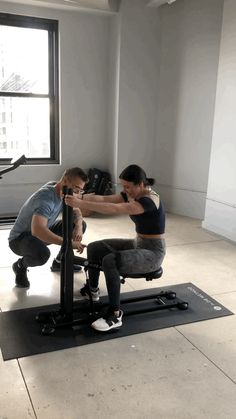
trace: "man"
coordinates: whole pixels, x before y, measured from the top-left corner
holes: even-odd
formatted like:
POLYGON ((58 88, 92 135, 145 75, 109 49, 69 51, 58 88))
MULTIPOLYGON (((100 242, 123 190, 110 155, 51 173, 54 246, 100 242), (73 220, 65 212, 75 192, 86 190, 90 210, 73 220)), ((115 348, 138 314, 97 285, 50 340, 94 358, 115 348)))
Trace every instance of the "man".
MULTIPOLYGON (((48 245, 53 244, 62 245, 62 221, 56 221, 62 210, 63 203, 62 198, 62 190, 64 185, 72 189, 75 194, 81 194, 87 180, 87 176, 81 168, 75 167, 65 171, 61 179, 57 182, 49 182, 43 186, 29 197, 22 207, 20 211, 8 238, 10 249, 16 254, 22 257, 11 266, 15 274, 15 283, 17 287, 26 288, 31 286, 27 276, 27 268, 42 265, 46 263, 50 256, 48 245)), ((83 220, 81 212, 77 207, 73 212, 74 216, 74 220, 72 242, 72 247, 82 253, 85 246, 81 242, 83 233, 86 228, 86 224, 83 220)), ((61 252, 54 260, 51 269, 53 271, 60 271, 61 252)), ((78 271, 82 268, 76 264, 76 256, 74 256, 74 270, 78 271)))

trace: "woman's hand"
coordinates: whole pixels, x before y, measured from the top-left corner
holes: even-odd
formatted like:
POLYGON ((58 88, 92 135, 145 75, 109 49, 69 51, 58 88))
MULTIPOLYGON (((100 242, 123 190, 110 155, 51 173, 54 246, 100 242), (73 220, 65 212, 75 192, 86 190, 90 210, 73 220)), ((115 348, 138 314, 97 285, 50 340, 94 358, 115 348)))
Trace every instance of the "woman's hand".
POLYGON ((73 192, 73 196, 74 196, 79 199, 84 199, 82 197, 84 193, 81 189, 78 193, 73 192))
POLYGON ((80 206, 80 201, 82 201, 82 200, 72 195, 65 195, 65 203, 70 206, 74 208, 79 208, 80 206))

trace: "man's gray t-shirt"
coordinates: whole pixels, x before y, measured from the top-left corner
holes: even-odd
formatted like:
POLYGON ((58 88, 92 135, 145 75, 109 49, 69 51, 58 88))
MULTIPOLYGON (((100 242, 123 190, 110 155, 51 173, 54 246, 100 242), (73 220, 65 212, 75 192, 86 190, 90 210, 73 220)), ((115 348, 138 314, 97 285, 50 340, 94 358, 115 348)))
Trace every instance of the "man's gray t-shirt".
POLYGON ((10 241, 17 238, 19 236, 24 232, 31 232, 31 223, 33 215, 39 215, 43 216, 47 218, 48 222, 47 226, 50 228, 54 223, 62 210, 62 202, 61 198, 57 194, 55 188, 56 182, 51 181, 44 185, 39 190, 32 194, 24 204, 21 209, 10 233, 8 240, 10 241))

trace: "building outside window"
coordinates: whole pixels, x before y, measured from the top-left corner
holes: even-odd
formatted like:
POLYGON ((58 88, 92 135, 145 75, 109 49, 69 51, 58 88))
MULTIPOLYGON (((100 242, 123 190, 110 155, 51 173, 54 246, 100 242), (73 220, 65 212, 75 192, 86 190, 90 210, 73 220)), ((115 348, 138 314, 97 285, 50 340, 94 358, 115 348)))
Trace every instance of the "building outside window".
POLYGON ((24 153, 29 163, 57 163, 59 158, 59 120, 58 97, 58 23, 54 20, 26 17, 0 13, 0 164, 6 163, 6 159, 15 159, 24 153))

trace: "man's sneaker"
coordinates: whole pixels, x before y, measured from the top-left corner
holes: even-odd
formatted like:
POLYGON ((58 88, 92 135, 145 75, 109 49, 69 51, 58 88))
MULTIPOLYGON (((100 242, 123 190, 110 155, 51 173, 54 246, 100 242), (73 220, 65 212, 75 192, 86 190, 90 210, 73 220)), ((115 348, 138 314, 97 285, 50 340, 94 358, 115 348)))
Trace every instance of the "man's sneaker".
POLYGON ((105 332, 113 329, 117 329, 121 327, 122 325, 122 321, 123 311, 120 310, 119 312, 119 316, 116 316, 110 309, 107 314, 93 322, 91 325, 94 329, 98 331, 105 332))
MULTIPOLYGON (((59 261, 56 259, 54 259, 52 264, 51 268, 50 268, 52 272, 60 272, 61 268, 61 261, 59 261)), ((80 272, 82 269, 83 268, 79 265, 73 264, 74 272, 80 272)))
MULTIPOLYGON (((85 284, 80 290, 80 292, 81 296, 87 299, 91 298, 89 296, 89 288, 87 284, 85 284)), ((91 290, 92 299, 94 302, 98 302, 99 300, 100 292, 98 287, 97 290, 92 290, 91 288, 90 292, 91 290)))
POLYGON ((16 287, 23 288, 28 288, 30 287, 30 283, 27 276, 27 268, 20 266, 19 267, 20 262, 20 258, 19 260, 15 262, 12 266, 12 268, 15 274, 16 275, 15 280, 16 287))

